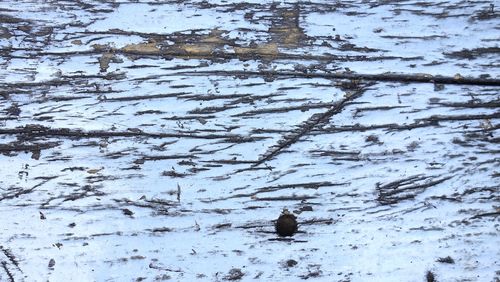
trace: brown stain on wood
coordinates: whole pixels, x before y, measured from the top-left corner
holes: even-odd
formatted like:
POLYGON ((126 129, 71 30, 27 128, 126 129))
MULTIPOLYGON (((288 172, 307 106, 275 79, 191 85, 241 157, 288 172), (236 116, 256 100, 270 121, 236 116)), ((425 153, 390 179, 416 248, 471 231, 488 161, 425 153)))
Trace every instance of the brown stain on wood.
POLYGON ((182 40, 177 41, 173 44, 169 44, 158 39, 149 38, 149 42, 139 43, 132 43, 120 48, 116 48, 108 45, 98 44, 91 45, 95 51, 106 52, 99 61, 101 70, 106 70, 109 65, 111 54, 108 52, 127 54, 138 56, 142 55, 147 56, 151 55, 160 56, 183 57, 212 58, 218 54, 224 57, 232 54, 226 50, 232 49, 237 58, 245 60, 251 57, 265 58, 276 57, 281 54, 280 47, 284 48, 293 49, 300 47, 307 37, 299 24, 300 11, 297 5, 291 9, 275 9, 276 16, 268 30, 269 36, 268 42, 244 44, 237 44, 232 40, 228 40, 223 37, 224 33, 229 33, 225 30, 215 29, 210 30, 207 35, 194 34, 181 36, 182 40))

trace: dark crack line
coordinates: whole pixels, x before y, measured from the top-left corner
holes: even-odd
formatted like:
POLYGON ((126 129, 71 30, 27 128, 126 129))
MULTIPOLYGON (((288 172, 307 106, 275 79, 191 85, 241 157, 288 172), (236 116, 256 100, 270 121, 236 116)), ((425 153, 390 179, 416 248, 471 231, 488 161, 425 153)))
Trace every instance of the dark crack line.
POLYGON ((436 176, 415 175, 410 177, 392 182, 381 186, 379 182, 376 186, 378 193, 377 201, 383 205, 389 205, 396 204, 404 200, 413 199, 428 188, 439 184, 443 182, 452 178, 452 176, 448 176, 440 178, 435 180, 430 180, 436 178, 436 176), (425 183, 419 184, 420 181, 426 181, 425 183))
POLYGON ((232 134, 196 134, 195 132, 191 133, 152 133, 144 132, 139 129, 132 128, 128 131, 109 131, 101 130, 85 131, 80 129, 60 128, 52 128, 39 125, 25 125, 27 126, 12 128, 0 129, 0 135, 14 135, 23 134, 31 136, 54 137, 86 138, 122 137, 139 137, 162 138, 181 138, 204 139, 223 139, 229 142, 251 142, 262 139, 262 137, 248 137, 232 134))
POLYGON ((500 79, 491 79, 470 77, 454 76, 454 77, 442 75, 391 73, 371 74, 348 72, 322 73, 289 72, 283 71, 201 71, 196 71, 192 72, 183 72, 173 74, 175 75, 197 75, 204 76, 208 75, 229 76, 248 76, 271 77, 314 78, 337 79, 359 79, 378 82, 385 81, 409 83, 430 83, 449 84, 468 85, 491 86, 500 86, 500 79))
POLYGON ((333 104, 328 111, 324 112, 325 113, 314 114, 307 120, 299 126, 299 130, 289 135, 283 136, 277 145, 272 146, 263 156, 248 168, 237 170, 236 173, 245 171, 253 169, 257 167, 267 161, 273 158, 279 154, 285 149, 295 143, 299 141, 300 138, 308 134, 318 125, 327 121, 334 115, 341 112, 345 107, 348 103, 361 96, 367 89, 367 87, 373 84, 369 84, 360 89, 353 93, 349 93, 345 98, 340 101, 333 104))
POLYGON ((15 281, 14 277, 10 271, 7 267, 7 263, 6 261, 2 261, 1 263, 2 267, 7 275, 9 279, 10 282, 15 282, 15 281))
POLYGON ((21 273, 23 271, 20 269, 19 264, 15 257, 10 250, 7 249, 2 246, 0 246, 0 249, 11 262, 21 273))
MULTIPOLYGON (((329 187, 349 185, 351 182, 335 183, 327 181, 322 182, 313 182, 303 183, 285 184, 273 186, 269 186, 257 188, 255 192, 245 193, 241 193, 226 197, 214 199, 201 200, 202 202, 207 203, 211 203, 230 199, 239 198, 255 197, 259 194, 291 189, 312 189, 316 190, 323 187, 329 187)), ((263 199, 262 197, 258 199, 263 199)))
POLYGON ((45 177, 45 179, 41 182, 28 189, 24 189, 16 190, 12 192, 2 194, 1 196, 0 194, 0 201, 16 198, 22 195, 31 193, 37 188, 43 185, 53 179, 57 178, 59 176, 48 176, 50 177, 45 177))

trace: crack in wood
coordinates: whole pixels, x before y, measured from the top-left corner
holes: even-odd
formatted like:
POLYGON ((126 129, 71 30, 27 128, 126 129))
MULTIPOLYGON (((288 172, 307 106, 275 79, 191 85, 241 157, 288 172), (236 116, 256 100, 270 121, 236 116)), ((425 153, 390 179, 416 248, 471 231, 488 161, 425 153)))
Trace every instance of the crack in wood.
POLYGON ((10 282, 15 282, 14 276, 13 275, 10 270, 9 270, 7 266, 7 262, 5 261, 1 261, 1 264, 3 269, 7 275, 8 278, 10 282))
POLYGON ((494 212, 490 212, 478 214, 471 217, 470 219, 478 219, 484 217, 495 217, 500 216, 500 211, 496 211, 494 212))
POLYGON ((10 250, 5 248, 2 246, 0 246, 0 252, 1 250, 4 254, 15 267, 21 272, 22 272, 21 267, 20 269, 19 263, 15 256, 14 255, 10 250))
POLYGON ((1 194, 0 197, 0 201, 16 198, 22 195, 23 195, 31 193, 37 188, 43 185, 51 180, 60 177, 58 176, 51 176, 47 177, 43 177, 44 180, 28 189, 19 188, 9 192, 1 194))
POLYGON ((280 154, 284 149, 299 141, 299 139, 308 134, 316 127, 320 124, 326 122, 334 115, 342 111, 347 103, 359 97, 368 89, 368 87, 373 84, 363 85, 362 88, 350 93, 346 94, 342 100, 333 103, 328 110, 323 113, 314 114, 307 120, 298 126, 298 130, 288 135, 282 136, 282 137, 278 144, 273 146, 253 164, 249 168, 237 170, 236 173, 241 172, 258 167, 258 166, 280 154))
POLYGON ((53 128, 40 125, 31 124, 20 127, 12 128, 0 128, 0 135, 13 135, 22 134, 30 136, 38 136, 47 137, 54 136, 80 138, 94 138, 117 137, 140 137, 163 138, 181 138, 204 139, 223 139, 230 143, 233 142, 242 143, 247 142, 251 142, 264 139, 264 137, 254 137, 250 136, 248 137, 232 134, 204 134, 206 135, 189 133, 152 133, 144 132, 141 130, 132 128, 128 131, 113 131, 97 130, 85 131, 81 129, 61 128, 53 128))
POLYGON ((421 74, 384 73, 380 74, 368 74, 349 72, 321 73, 316 72, 314 73, 277 71, 229 71, 216 70, 212 71, 202 71, 180 72, 174 75, 199 75, 236 76, 256 76, 260 77, 264 76, 273 77, 311 78, 340 79, 345 79, 364 80, 380 82, 385 81, 408 83, 431 83, 448 84, 469 85, 492 86, 500 86, 500 79, 495 79, 468 77, 463 77, 458 75, 452 76, 421 74))
POLYGON ((440 178, 437 176, 426 176, 422 174, 412 176, 385 184, 376 183, 376 189, 378 193, 377 201, 383 205, 389 205, 396 204, 404 200, 416 198, 415 197, 419 194, 423 192, 428 188, 444 182, 445 181, 452 178, 452 176, 448 176, 440 178))
MULTIPOLYGON (((315 182, 299 183, 285 184, 273 186, 269 186, 257 188, 255 192, 245 193, 240 193, 230 196, 221 198, 213 199, 208 199, 202 200, 202 202, 209 203, 231 199, 238 198, 245 198, 249 197, 252 198, 256 198, 256 195, 263 193, 276 192, 276 191, 301 188, 304 189, 314 189, 316 190, 320 188, 325 187, 342 186, 350 184, 349 182, 341 183, 337 183, 326 181, 321 182, 315 182)), ((240 190, 244 188, 234 189, 234 191, 240 190)))
POLYGON ((415 121, 428 121, 432 122, 445 121, 454 121, 475 120, 482 120, 500 118, 500 112, 495 112, 497 113, 487 114, 482 114, 460 115, 433 115, 429 117, 425 118, 418 119, 415 121))

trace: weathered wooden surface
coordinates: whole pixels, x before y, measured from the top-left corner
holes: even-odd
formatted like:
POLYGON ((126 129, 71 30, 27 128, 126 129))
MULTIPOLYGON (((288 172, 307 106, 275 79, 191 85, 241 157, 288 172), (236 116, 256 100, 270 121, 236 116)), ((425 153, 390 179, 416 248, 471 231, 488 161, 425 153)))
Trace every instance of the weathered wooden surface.
POLYGON ((500 3, 493 1, 313 1, 291 3, 264 1, 19 1, 9 0, 0 2, 0 154, 0 281, 74 281, 247 280, 281 281, 312 278, 325 281, 424 281, 431 273, 440 281, 499 281, 499 157, 500 85, 498 36, 500 3), (279 239, 274 233, 273 222, 285 207, 297 213, 300 231, 292 239, 279 239))

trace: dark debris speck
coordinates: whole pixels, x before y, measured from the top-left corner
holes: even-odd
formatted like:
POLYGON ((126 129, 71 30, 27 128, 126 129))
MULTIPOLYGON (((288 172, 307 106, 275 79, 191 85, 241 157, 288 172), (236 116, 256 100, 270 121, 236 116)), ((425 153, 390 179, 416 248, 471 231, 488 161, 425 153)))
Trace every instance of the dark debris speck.
POLYGON ((454 259, 449 256, 445 257, 442 257, 437 259, 437 262, 450 264, 454 264, 455 263, 454 259))
POLYGON ((426 281, 429 282, 437 282, 437 281, 433 272, 429 271, 428 270, 426 274, 425 278, 426 276, 426 281))
POLYGON ((224 278, 224 280, 233 281, 243 279, 241 278, 245 275, 244 274, 241 270, 242 269, 236 268, 232 268, 224 278))
POLYGON ((289 267, 293 267, 297 265, 298 263, 298 262, 292 259, 286 261, 286 266, 289 267))

